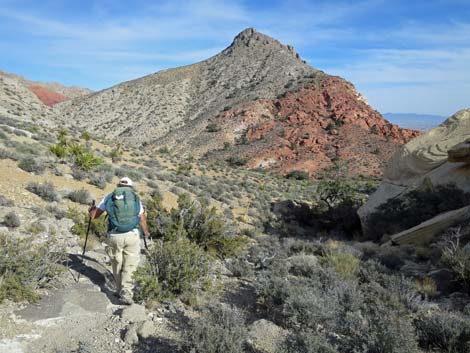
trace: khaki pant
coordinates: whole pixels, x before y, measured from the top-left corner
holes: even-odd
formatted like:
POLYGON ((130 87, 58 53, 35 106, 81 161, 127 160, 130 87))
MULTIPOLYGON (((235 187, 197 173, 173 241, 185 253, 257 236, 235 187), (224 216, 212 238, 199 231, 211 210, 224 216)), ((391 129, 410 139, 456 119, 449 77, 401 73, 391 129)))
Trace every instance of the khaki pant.
POLYGON ((110 256, 117 292, 126 291, 132 294, 133 288, 133 274, 136 270, 139 263, 140 253, 140 239, 138 230, 136 229, 126 233, 112 234, 108 235, 106 242, 108 246, 106 250, 107 254, 110 256))

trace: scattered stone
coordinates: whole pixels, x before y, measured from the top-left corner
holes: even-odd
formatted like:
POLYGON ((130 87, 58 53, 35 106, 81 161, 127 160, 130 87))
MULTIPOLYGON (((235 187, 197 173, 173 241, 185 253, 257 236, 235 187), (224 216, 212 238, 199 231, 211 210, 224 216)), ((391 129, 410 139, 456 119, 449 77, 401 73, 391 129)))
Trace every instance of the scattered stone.
POLYGON ((148 320, 146 321, 145 321, 138 327, 137 331, 137 335, 141 338, 145 339, 150 337, 151 336, 155 333, 155 328, 152 322, 148 320))
POLYGON ((286 338, 288 334, 288 331, 265 319, 260 320, 256 321, 249 327, 249 336, 248 343, 253 350, 257 352, 264 353, 275 353, 279 351, 279 347, 286 338))
POLYGON ((135 325, 131 325, 127 330, 124 336, 124 342, 125 342, 130 345, 137 344, 139 340, 137 333, 137 330, 135 325))
POLYGON ((130 322, 140 322, 145 321, 147 320, 147 316, 146 311, 144 306, 140 305, 134 303, 134 304, 131 305, 123 309, 120 315, 123 320, 130 322))

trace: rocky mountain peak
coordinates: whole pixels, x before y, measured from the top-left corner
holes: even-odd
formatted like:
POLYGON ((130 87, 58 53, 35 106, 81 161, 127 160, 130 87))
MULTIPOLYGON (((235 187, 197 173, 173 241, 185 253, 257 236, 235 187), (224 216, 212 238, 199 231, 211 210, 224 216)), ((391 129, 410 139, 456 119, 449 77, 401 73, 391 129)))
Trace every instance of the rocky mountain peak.
POLYGON ((295 50, 293 46, 289 45, 285 45, 273 38, 267 35, 257 31, 255 28, 247 28, 238 34, 235 38, 229 49, 238 48, 245 48, 258 49, 265 50, 266 48, 284 50, 299 59, 301 59, 299 55, 295 50))

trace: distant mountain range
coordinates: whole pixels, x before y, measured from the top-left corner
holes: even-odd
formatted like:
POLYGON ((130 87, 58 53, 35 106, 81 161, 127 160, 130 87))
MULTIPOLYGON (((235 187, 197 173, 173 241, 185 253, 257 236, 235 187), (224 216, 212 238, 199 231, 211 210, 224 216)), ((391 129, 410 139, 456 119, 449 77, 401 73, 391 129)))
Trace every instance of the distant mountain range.
POLYGON ((417 114, 411 113, 386 113, 382 115, 392 123, 404 128, 412 129, 416 130, 425 131, 437 126, 446 120, 447 117, 438 115, 417 114))

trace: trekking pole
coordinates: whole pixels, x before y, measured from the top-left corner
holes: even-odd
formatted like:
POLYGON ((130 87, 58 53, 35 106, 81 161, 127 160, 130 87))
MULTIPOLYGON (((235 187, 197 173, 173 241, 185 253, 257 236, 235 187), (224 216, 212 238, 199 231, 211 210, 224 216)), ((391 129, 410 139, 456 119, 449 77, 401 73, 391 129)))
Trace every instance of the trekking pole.
MULTIPOLYGON (((90 214, 87 228, 85 241, 82 253, 82 262, 83 264, 84 256, 86 251, 86 247, 88 239, 92 218, 90 214)), ((95 206, 95 200, 92 200, 91 208, 93 209, 95 206)), ((81 272, 79 272, 77 282, 78 284, 81 274, 81 272)))
POLYGON ((145 234, 143 235, 144 245, 146 250, 149 251, 149 249, 147 243, 146 237, 145 234))

